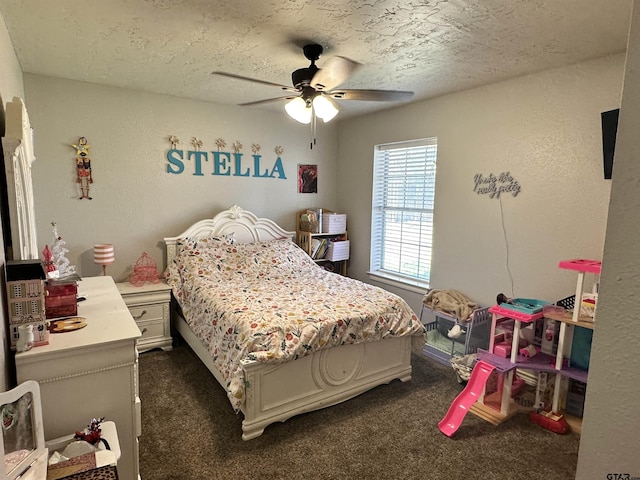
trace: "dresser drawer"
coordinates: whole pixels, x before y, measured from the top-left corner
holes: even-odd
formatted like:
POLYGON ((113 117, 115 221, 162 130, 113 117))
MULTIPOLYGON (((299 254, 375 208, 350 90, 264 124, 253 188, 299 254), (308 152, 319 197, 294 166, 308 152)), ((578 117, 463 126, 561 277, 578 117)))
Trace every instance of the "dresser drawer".
POLYGON ((153 305, 130 306, 129 310, 135 321, 138 323, 143 322, 141 321, 164 319, 164 309, 162 304, 151 304, 153 305))

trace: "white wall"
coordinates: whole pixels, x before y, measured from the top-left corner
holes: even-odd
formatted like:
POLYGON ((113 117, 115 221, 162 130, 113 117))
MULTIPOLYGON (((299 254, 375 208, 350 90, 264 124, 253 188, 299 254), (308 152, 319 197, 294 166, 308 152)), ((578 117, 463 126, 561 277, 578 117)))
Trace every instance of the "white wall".
POLYGON ((99 275, 102 269, 93 263, 92 246, 96 243, 114 243, 116 263, 106 269, 116 280, 124 279, 144 250, 155 259, 161 270, 164 264, 163 237, 178 235, 197 220, 210 217, 234 204, 262 216, 269 216, 288 229, 295 229, 295 211, 315 206, 334 207, 336 194, 335 169, 337 154, 335 125, 318 126, 318 143, 312 151, 309 147, 310 129, 289 119, 284 113, 273 113, 247 107, 226 106, 48 77, 25 74, 26 103, 35 133, 35 151, 37 158, 33 171, 36 215, 40 248, 54 241, 50 222, 55 221, 69 251, 67 256, 83 276, 99 275), (179 175, 166 172, 170 134, 180 138, 179 149, 189 150, 191 137, 199 137, 204 143, 202 151, 217 150, 215 140, 222 137, 227 143, 226 151, 232 151, 231 143, 240 141, 247 166, 251 165, 252 144, 261 145, 262 169, 271 169, 276 161, 275 146, 283 146, 284 152, 281 156, 287 180, 213 175, 212 159, 202 168, 204 176, 195 176, 192 162, 185 161, 185 172, 179 175), (93 200, 80 200, 75 170, 75 144, 80 136, 86 137, 90 146, 93 182, 90 192, 93 200), (317 163, 319 171, 319 194, 297 194, 297 164, 317 163))
MULTIPOLYGON (((570 258, 601 258, 611 182, 603 179, 600 113, 620 106, 625 56, 620 55, 548 71, 437 98, 342 123, 339 132, 340 161, 338 167, 340 209, 348 213, 350 236, 353 244, 350 274, 368 281, 371 188, 373 148, 376 144, 434 136, 438 138, 438 151, 431 288, 460 290, 477 301, 487 305, 494 304, 497 293, 554 301, 575 293, 574 276, 557 268, 558 261, 570 258), (501 201, 474 193, 474 175, 508 172, 521 184, 522 192, 516 197, 502 194, 501 201), (509 269, 514 277, 512 288, 509 269)), ((417 311, 420 307, 421 294, 403 293, 417 311)))
POLYGON ((636 350, 640 342, 640 329, 636 328, 640 315, 638 303, 640 258, 640 241, 638 215, 640 208, 640 146, 637 133, 640 129, 640 3, 636 1, 634 5, 618 133, 604 255, 602 277, 598 308, 598 323, 594 334, 588 390, 576 478, 583 479, 626 478, 640 478, 639 450, 640 412, 638 397, 640 374, 636 350), (628 474, 613 478, 613 473, 628 474))
MULTIPOLYGON (((22 72, 16 56, 1 13, 0 14, 0 129, 0 137, 4 136, 5 130, 5 110, 7 102, 12 101, 14 97, 24 98, 22 72)), ((7 348, 6 325, 8 320, 5 318, 6 290, 4 274, 5 256, 3 237, 3 233, 0 228, 0 307, 0 352, 0 391, 7 390, 10 386, 10 365, 7 348)), ((0 167, 4 170, 4 163, 0 167)))

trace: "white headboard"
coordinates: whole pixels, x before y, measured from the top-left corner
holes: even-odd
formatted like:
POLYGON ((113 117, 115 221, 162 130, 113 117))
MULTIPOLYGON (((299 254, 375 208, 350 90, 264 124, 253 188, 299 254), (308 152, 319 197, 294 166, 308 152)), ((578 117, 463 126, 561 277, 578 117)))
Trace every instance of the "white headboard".
POLYGON ((179 238, 201 238, 209 236, 235 233, 237 243, 250 243, 288 238, 294 240, 295 232, 285 230, 268 218, 259 218, 254 214, 234 204, 227 210, 221 212, 211 219, 205 219, 197 222, 178 236, 164 238, 167 250, 167 266, 174 259, 176 252, 176 243, 179 238))

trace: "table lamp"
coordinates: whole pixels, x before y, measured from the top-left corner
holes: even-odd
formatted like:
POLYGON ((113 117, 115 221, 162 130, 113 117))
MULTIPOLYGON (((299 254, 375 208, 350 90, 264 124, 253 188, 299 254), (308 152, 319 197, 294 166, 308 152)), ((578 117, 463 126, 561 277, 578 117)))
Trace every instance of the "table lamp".
POLYGON ((107 275, 106 274, 106 266, 114 262, 115 261, 114 248, 112 244, 99 244, 94 246, 94 263, 102 265, 103 271, 103 276, 107 275))

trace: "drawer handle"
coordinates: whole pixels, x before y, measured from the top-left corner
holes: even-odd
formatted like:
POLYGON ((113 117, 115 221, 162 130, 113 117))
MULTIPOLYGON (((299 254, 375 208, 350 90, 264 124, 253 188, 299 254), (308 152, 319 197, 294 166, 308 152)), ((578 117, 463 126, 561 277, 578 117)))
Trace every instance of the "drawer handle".
POLYGON ((143 310, 140 314, 139 316, 135 316, 133 317, 136 321, 141 319, 147 312, 146 310, 143 310))
POLYGON ((147 327, 145 327, 141 330, 141 334, 144 335, 147 331, 147 327))

